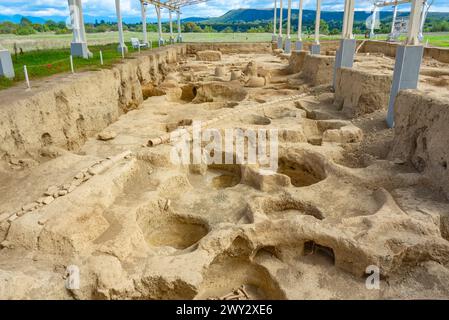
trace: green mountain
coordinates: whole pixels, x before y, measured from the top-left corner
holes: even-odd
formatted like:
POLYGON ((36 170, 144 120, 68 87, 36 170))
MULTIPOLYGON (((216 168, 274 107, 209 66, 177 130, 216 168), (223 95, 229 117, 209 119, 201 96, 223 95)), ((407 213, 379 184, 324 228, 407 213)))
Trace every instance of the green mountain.
MULTIPOLYGON (((272 21, 273 17, 273 9, 235 9, 229 11, 222 16, 208 19, 209 20, 200 21, 205 24, 209 23, 212 24, 228 24, 237 23, 260 22, 265 22, 272 21)), ((341 20, 343 19, 343 12, 331 11, 321 11, 321 19, 327 22, 341 20)), ((303 20, 305 24, 315 21, 315 10, 303 10, 303 20)), ((361 22, 366 20, 371 14, 370 12, 362 11, 356 11, 354 18, 355 22, 361 22)), ((449 13, 443 12, 430 12, 428 16, 430 18, 449 19, 449 13)), ((380 11, 380 19, 383 20, 392 18, 392 11, 380 11)), ((292 18, 297 21, 298 9, 292 9, 292 18)), ((398 16, 408 16, 408 12, 399 12, 398 16)), ((287 9, 283 9, 283 14, 284 20, 287 16, 287 9)), ((277 12, 278 18, 279 16, 280 10, 278 8, 277 12)))

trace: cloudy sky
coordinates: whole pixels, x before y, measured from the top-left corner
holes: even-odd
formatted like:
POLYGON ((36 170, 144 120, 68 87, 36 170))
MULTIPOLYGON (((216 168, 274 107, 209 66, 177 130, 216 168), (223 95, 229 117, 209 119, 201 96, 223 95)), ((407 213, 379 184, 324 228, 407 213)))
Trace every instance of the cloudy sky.
MULTIPOLYGON (((19 14, 23 15, 40 17, 59 16, 68 16, 67 0, 1 0, 0 5, 0 14, 9 15, 19 14)), ((205 3, 184 8, 183 13, 183 17, 195 16, 200 17, 210 17, 219 16, 231 9, 244 8, 273 8, 273 0, 210 0, 207 4, 205 3)), ((115 0, 83 0, 84 14, 92 16, 111 17, 115 17, 115 0)), ((124 17, 140 17, 139 0, 121 0, 122 9, 124 17)), ((322 10, 331 10, 342 11, 343 4, 344 0, 322 0, 322 10)), ((449 0, 434 0, 431 11, 444 11, 449 12, 449 0)), ((370 0, 358 0, 356 3, 356 9, 361 10, 370 10, 372 1, 370 0)), ((314 9, 316 0, 304 0, 304 7, 307 9, 314 9)), ((293 8, 297 8, 299 0, 293 0, 293 8)), ((149 19, 154 14, 154 10, 148 10, 149 19)), ((287 4, 287 0, 283 1, 287 4)))

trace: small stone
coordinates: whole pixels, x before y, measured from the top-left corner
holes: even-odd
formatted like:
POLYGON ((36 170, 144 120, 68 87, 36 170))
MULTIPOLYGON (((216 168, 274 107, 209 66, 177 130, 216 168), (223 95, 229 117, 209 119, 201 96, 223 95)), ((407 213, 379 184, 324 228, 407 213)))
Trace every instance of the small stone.
POLYGON ((170 199, 167 199, 165 203, 164 210, 168 210, 170 206, 171 202, 170 199))
POLYGON ((59 191, 55 192, 52 196, 54 197, 52 198, 58 198, 59 196, 59 191))
POLYGON ((44 199, 43 203, 46 205, 47 205, 53 202, 55 199, 53 196, 48 196, 44 199))
POLYGON ((23 216, 26 212, 24 211, 19 211, 15 214, 19 217, 23 216))
POLYGON ((98 134, 98 140, 100 140, 105 141, 114 139, 117 135, 117 133, 113 131, 109 130, 106 130, 98 134))
POLYGON ((39 226, 40 225, 44 225, 46 221, 45 219, 41 219, 39 220, 38 221, 39 226))
POLYGON ((59 196, 64 196, 68 194, 68 191, 66 190, 60 190, 59 192, 59 196))
POLYGON ((19 216, 15 213, 9 217, 7 221, 10 223, 17 219, 18 217, 19 216))
POLYGON ((82 181, 84 182, 88 180, 92 177, 89 173, 86 173, 84 176, 83 180, 82 181))
POLYGON ((4 240, 4 241, 0 243, 0 247, 3 248, 12 248, 13 246, 11 242, 7 240, 4 240))
POLYGON ((59 191, 59 188, 56 186, 51 186, 51 188, 50 186, 44 194, 46 196, 51 196, 55 193, 59 191))
POLYGON ((84 174, 85 173, 82 172, 78 173, 75 177, 75 179, 80 179, 80 180, 84 178, 84 174))
POLYGON ((76 187, 82 184, 83 180, 82 182, 82 179, 75 179, 73 180, 71 185, 73 186, 74 185, 76 187))
POLYGON ((401 159, 397 158, 395 158, 393 162, 394 164, 399 165, 404 165, 405 163, 405 161, 401 159))
POLYGON ((40 204, 42 204, 44 201, 45 197, 42 197, 40 198, 36 201, 40 204))
POLYGON ((26 212, 29 211, 33 210, 37 205, 37 204, 38 203, 34 202, 23 206, 22 209, 22 210, 26 212))
POLYGON ((70 188, 71 184, 67 183, 68 184, 64 184, 62 187, 63 190, 68 190, 70 188))

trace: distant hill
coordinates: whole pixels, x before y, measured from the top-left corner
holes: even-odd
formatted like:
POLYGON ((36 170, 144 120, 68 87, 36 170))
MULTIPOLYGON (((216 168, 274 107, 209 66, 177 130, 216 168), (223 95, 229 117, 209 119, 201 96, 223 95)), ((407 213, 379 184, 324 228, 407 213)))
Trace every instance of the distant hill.
MULTIPOLYGON (((25 16, 20 15, 4 15, 0 14, 0 22, 9 21, 15 23, 20 23, 21 19, 25 16)), ((47 19, 40 18, 38 17, 26 16, 24 17, 30 20, 30 21, 34 23, 44 23, 47 19)))
MULTIPOLYGON (((235 9, 230 11, 219 17, 211 18, 201 22, 204 23, 212 23, 210 24, 225 23, 252 22, 272 21, 273 17, 273 9, 235 9)), ((343 20, 343 12, 333 11, 321 11, 321 18, 327 22, 334 20, 343 20)), ((308 23, 315 20, 315 10, 303 10, 303 22, 308 23)), ((365 21, 371 14, 371 12, 361 11, 355 11, 354 20, 356 21, 365 21)), ((449 13, 443 12, 430 12, 428 17, 449 18, 449 13)), ((381 20, 392 18, 392 11, 380 11, 380 16, 381 20)), ((297 20, 298 13, 299 9, 292 9, 292 18, 297 20)), ((408 12, 399 12, 398 16, 408 16, 408 12)), ((286 18, 288 13, 287 9, 283 9, 283 17, 286 18)), ((279 16, 280 10, 278 8, 277 12, 278 18, 279 16)))
POLYGON ((188 17, 180 20, 183 22, 203 22, 208 20, 211 18, 197 17, 188 17))

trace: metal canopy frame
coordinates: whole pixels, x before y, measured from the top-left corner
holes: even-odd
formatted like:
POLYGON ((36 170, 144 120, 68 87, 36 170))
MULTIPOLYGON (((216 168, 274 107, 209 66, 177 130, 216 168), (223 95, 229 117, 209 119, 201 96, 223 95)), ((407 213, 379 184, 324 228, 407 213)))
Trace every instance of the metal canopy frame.
POLYGON ((178 42, 182 42, 181 27, 181 21, 180 17, 181 13, 181 8, 184 7, 207 2, 210 0, 169 0, 165 1, 157 0, 139 0, 141 4, 142 12, 142 22, 145 26, 143 31, 144 35, 144 43, 149 43, 147 42, 146 21, 146 11, 145 6, 150 5, 154 5, 156 11, 158 23, 158 32, 159 38, 158 40, 159 46, 165 43, 162 34, 161 11, 162 8, 169 10, 170 42, 170 43, 174 43, 175 39, 173 35, 173 30, 172 13, 175 12, 177 13, 177 17, 178 33, 176 41, 178 42))

